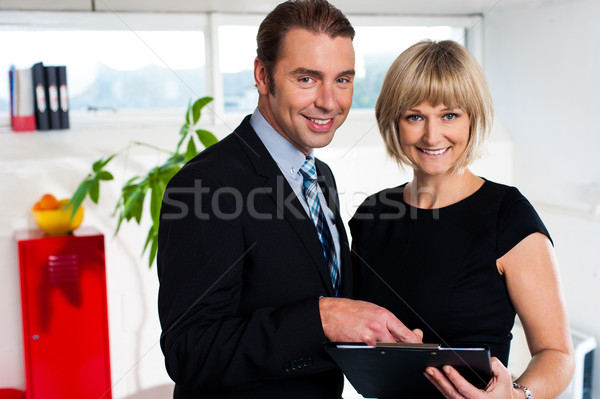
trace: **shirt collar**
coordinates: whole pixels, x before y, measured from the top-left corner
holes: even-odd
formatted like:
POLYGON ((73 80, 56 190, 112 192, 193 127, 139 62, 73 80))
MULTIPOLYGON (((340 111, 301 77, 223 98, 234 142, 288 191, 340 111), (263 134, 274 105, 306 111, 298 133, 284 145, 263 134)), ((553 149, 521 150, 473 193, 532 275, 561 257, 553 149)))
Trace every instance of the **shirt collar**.
MULTIPOLYGON (((250 123, 253 128, 265 146, 272 157, 283 172, 290 175, 295 175, 299 173, 300 168, 305 161, 307 157, 290 142, 274 129, 265 119, 257 108, 256 108, 250 119, 250 123)), ((308 157, 314 158, 313 151, 308 154, 308 157)))

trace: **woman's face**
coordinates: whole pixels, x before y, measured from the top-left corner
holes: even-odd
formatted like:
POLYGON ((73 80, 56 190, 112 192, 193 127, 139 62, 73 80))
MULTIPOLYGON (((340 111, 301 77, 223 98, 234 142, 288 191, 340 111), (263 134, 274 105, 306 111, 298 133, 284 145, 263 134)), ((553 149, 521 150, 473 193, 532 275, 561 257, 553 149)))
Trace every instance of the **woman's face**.
POLYGON ((460 108, 450 109, 443 104, 433 106, 427 101, 405 111, 398 120, 398 128, 401 147, 404 153, 412 163, 416 173, 427 176, 439 176, 451 173, 452 168, 464 152, 469 141, 470 119, 467 113, 460 108))

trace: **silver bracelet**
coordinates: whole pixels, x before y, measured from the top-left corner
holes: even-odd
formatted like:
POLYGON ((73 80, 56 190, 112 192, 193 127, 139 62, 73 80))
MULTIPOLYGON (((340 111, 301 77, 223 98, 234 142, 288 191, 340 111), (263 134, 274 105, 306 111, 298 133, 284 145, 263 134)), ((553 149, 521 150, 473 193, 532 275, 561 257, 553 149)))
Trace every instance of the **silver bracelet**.
POLYGON ((522 389, 524 392, 527 399, 533 399, 533 396, 530 390, 526 387, 518 383, 514 382, 513 383, 513 387, 517 389, 522 389))

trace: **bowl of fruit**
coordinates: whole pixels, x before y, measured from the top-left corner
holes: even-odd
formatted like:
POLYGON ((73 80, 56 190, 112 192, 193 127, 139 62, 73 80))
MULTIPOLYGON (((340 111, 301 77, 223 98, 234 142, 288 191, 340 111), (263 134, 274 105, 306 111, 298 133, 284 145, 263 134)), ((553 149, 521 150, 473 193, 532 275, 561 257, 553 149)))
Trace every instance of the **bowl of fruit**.
POLYGON ((70 199, 63 199, 59 200, 51 194, 46 194, 33 206, 32 213, 33 220, 39 228, 49 235, 63 235, 71 232, 77 228, 82 222, 84 214, 84 210, 81 206, 71 218, 72 206, 66 207, 70 199))

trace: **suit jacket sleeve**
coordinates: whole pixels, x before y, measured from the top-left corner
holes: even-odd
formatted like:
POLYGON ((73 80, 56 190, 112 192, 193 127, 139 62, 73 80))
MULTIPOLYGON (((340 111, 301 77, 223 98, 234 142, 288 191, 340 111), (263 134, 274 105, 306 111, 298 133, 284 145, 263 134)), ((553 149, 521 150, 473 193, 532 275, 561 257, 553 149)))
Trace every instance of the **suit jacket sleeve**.
MULTIPOLYGON (((168 373, 177 384, 191 390, 238 389, 254 386, 267 380, 285 378, 332 370, 335 366, 323 350, 324 337, 318 307, 318 294, 254 308, 251 312, 241 312, 245 279, 245 269, 257 250, 256 242, 249 238, 240 213, 239 198, 221 191, 221 195, 215 195, 222 187, 192 167, 185 167, 170 182, 163 201, 159 233, 158 270, 160 283, 159 294, 159 314, 162 327, 161 343, 168 373)), ((270 290, 266 282, 264 290, 270 290)))

